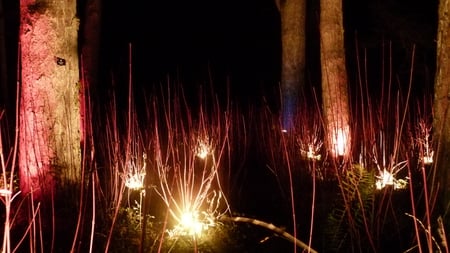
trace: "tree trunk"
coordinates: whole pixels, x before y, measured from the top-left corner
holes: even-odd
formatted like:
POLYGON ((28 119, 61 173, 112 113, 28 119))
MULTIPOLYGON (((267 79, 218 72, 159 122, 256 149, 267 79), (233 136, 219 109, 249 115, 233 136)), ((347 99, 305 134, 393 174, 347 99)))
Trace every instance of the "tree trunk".
MULTIPOLYGON (((441 207, 445 209, 437 211, 444 213, 448 213, 450 201, 450 114, 448 113, 450 96, 450 37, 449 0, 440 0, 439 6, 439 10, 437 40, 437 58, 436 73, 434 91, 433 114, 434 141, 437 145, 436 152, 436 169, 439 186, 441 190, 441 207)), ((447 225, 450 225, 447 219, 447 225)))
POLYGON ((321 49, 322 92, 323 110, 327 140, 325 142, 331 154, 335 157, 341 156, 346 157, 350 154, 350 140, 349 103, 347 79, 345 53, 342 4, 342 0, 321 0, 320 5, 320 27, 321 49))
POLYGON ((79 21, 76 16, 76 0, 57 1, 51 0, 20 0, 20 7, 21 81, 19 118, 19 168, 20 188, 24 194, 32 193, 35 200, 46 200, 63 187, 75 185, 80 179, 81 158, 80 149, 80 121, 78 48, 77 43, 79 21))
POLYGON ((306 0, 281 0, 277 4, 281 17, 281 38, 282 44, 281 84, 282 106, 283 113, 282 118, 283 128, 288 131, 292 126, 299 94, 303 92, 304 88, 305 64, 305 41, 306 35, 305 30, 306 0))

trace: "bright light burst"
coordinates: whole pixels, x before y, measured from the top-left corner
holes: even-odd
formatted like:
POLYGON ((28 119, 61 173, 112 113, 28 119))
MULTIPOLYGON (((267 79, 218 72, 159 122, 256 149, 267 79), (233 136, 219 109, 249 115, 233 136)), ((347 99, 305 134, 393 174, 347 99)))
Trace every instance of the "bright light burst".
POLYGON ((188 231, 188 235, 194 236, 196 235, 200 235, 203 229, 203 223, 199 221, 198 212, 199 211, 193 211, 195 212, 186 211, 188 212, 184 212, 181 216, 181 219, 179 225, 180 227, 181 225, 181 229, 188 231))
POLYGON ((406 166, 406 161, 403 161, 389 169, 379 169, 379 175, 376 176, 376 190, 380 190, 387 186, 391 186, 395 189, 394 190, 407 188, 406 187, 408 183, 408 178, 400 179, 395 178, 395 175, 400 171, 406 166))
POLYGON ((380 190, 390 185, 395 190, 401 189, 405 189, 407 186, 409 178, 407 177, 400 179, 397 178, 398 173, 404 169, 409 163, 405 160, 406 161, 397 162, 397 157, 394 152, 390 155, 391 152, 386 148, 385 137, 382 131, 380 131, 379 138, 379 148, 372 146, 372 159, 378 170, 378 175, 376 175, 376 189, 380 190))
POLYGON ((298 135, 296 139, 297 144, 300 150, 300 154, 303 159, 314 161, 318 161, 322 158, 320 153, 322 148, 323 144, 321 137, 320 127, 318 125, 316 121, 312 120, 312 125, 299 125, 299 131, 298 135))
POLYGON ((332 142, 331 145, 334 157, 335 156, 344 156, 348 155, 349 151, 350 141, 349 135, 350 137, 350 131, 348 126, 342 128, 336 129, 333 130, 331 138, 332 142))
POLYGON ((208 136, 201 136, 203 137, 198 137, 197 144, 194 151, 199 158, 201 159, 205 159, 207 156, 213 152, 212 148, 212 144, 211 144, 208 136))
POLYGON ((216 218, 211 214, 207 212, 200 212, 198 210, 194 211, 186 211, 182 213, 178 224, 174 226, 173 230, 168 230, 169 237, 188 236, 197 238, 201 237, 206 230, 216 225, 215 222, 216 218))
POLYGON ((380 190, 387 186, 391 186, 395 189, 394 190, 406 188, 407 184, 407 179, 396 179, 393 174, 385 170, 383 170, 379 176, 376 176, 377 180, 376 181, 376 190, 380 190))
POLYGON ((127 162, 127 164, 123 174, 123 178, 125 182, 125 186, 130 189, 134 190, 138 190, 143 188, 144 186, 144 181, 146 173, 146 155, 144 152, 142 162, 142 166, 137 165, 138 162, 133 159, 127 162))
MULTIPOLYGON (((159 122, 155 122, 154 144, 157 180, 156 192, 165 204, 171 217, 169 221, 172 225, 166 231, 169 237, 174 238, 181 236, 189 236, 195 238, 201 237, 208 228, 213 227, 217 219, 229 211, 229 205, 223 193, 220 178, 224 157, 227 152, 228 144, 228 131, 230 124, 228 116, 223 117, 205 118, 201 109, 198 121, 192 120, 190 113, 187 120, 181 120, 175 112, 167 111, 164 116, 165 122, 164 127, 169 127, 168 131, 159 131, 159 122)), ((181 108, 166 106, 177 110, 181 108)))

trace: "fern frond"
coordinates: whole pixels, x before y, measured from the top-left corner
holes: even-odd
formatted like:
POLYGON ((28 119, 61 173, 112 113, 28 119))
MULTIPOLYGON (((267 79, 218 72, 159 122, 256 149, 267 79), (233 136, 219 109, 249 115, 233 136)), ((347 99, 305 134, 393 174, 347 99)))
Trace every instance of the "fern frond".
POLYGON ((327 237, 327 249, 333 252, 339 252, 345 249, 346 250, 352 245, 359 245, 360 248, 368 243, 363 238, 370 238, 370 228, 374 198, 374 192, 375 178, 373 173, 369 172, 363 167, 359 165, 353 165, 352 169, 345 171, 342 177, 340 186, 341 191, 337 198, 333 209, 328 216, 327 237), (361 234, 366 234, 367 236, 362 237, 361 234))

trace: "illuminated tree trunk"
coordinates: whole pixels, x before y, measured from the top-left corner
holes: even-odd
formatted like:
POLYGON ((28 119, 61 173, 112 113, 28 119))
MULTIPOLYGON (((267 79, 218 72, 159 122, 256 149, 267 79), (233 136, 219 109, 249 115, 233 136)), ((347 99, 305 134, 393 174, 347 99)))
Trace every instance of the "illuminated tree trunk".
POLYGON ((20 187, 23 193, 33 193, 33 198, 39 200, 46 200, 59 189, 76 184, 80 179, 81 156, 80 151, 80 130, 79 73, 77 43, 79 21, 76 16, 76 0, 57 1, 53 0, 20 0, 21 81, 19 121, 19 169, 20 187))
MULTIPOLYGON (((440 211, 445 212, 448 208, 450 204, 450 116, 449 112, 450 88, 450 24, 449 9, 450 7, 449 0, 440 0, 439 6, 439 10, 437 40, 437 58, 436 73, 434 89, 433 116, 434 140, 437 145, 436 154, 437 154, 436 161, 437 176, 442 195, 441 196, 441 207, 445 209, 440 211)), ((447 216, 447 225, 450 224, 447 216)))
POLYGON ((282 114, 283 128, 288 131, 292 126, 299 94, 303 91, 304 87, 305 57, 305 41, 306 35, 305 30, 306 0, 277 0, 276 4, 280 13, 281 19, 282 62, 281 67, 281 84, 282 106, 283 116, 282 114))
POLYGON ((326 129, 327 138, 326 143, 328 149, 334 157, 342 156, 345 157, 349 155, 350 149, 350 141, 349 102, 347 80, 344 41, 343 15, 342 10, 342 0, 320 0, 320 27, 321 49, 322 92, 323 113, 326 129))

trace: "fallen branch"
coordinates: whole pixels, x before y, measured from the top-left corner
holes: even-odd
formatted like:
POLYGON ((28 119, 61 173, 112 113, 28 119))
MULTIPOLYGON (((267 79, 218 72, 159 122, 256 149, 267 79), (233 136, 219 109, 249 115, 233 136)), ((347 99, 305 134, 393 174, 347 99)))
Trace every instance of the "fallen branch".
POLYGON ((305 243, 291 235, 291 234, 280 228, 270 223, 251 218, 241 217, 237 217, 221 216, 218 221, 231 222, 244 222, 263 227, 274 232, 283 238, 284 238, 310 253, 317 253, 317 251, 313 249, 305 243))

